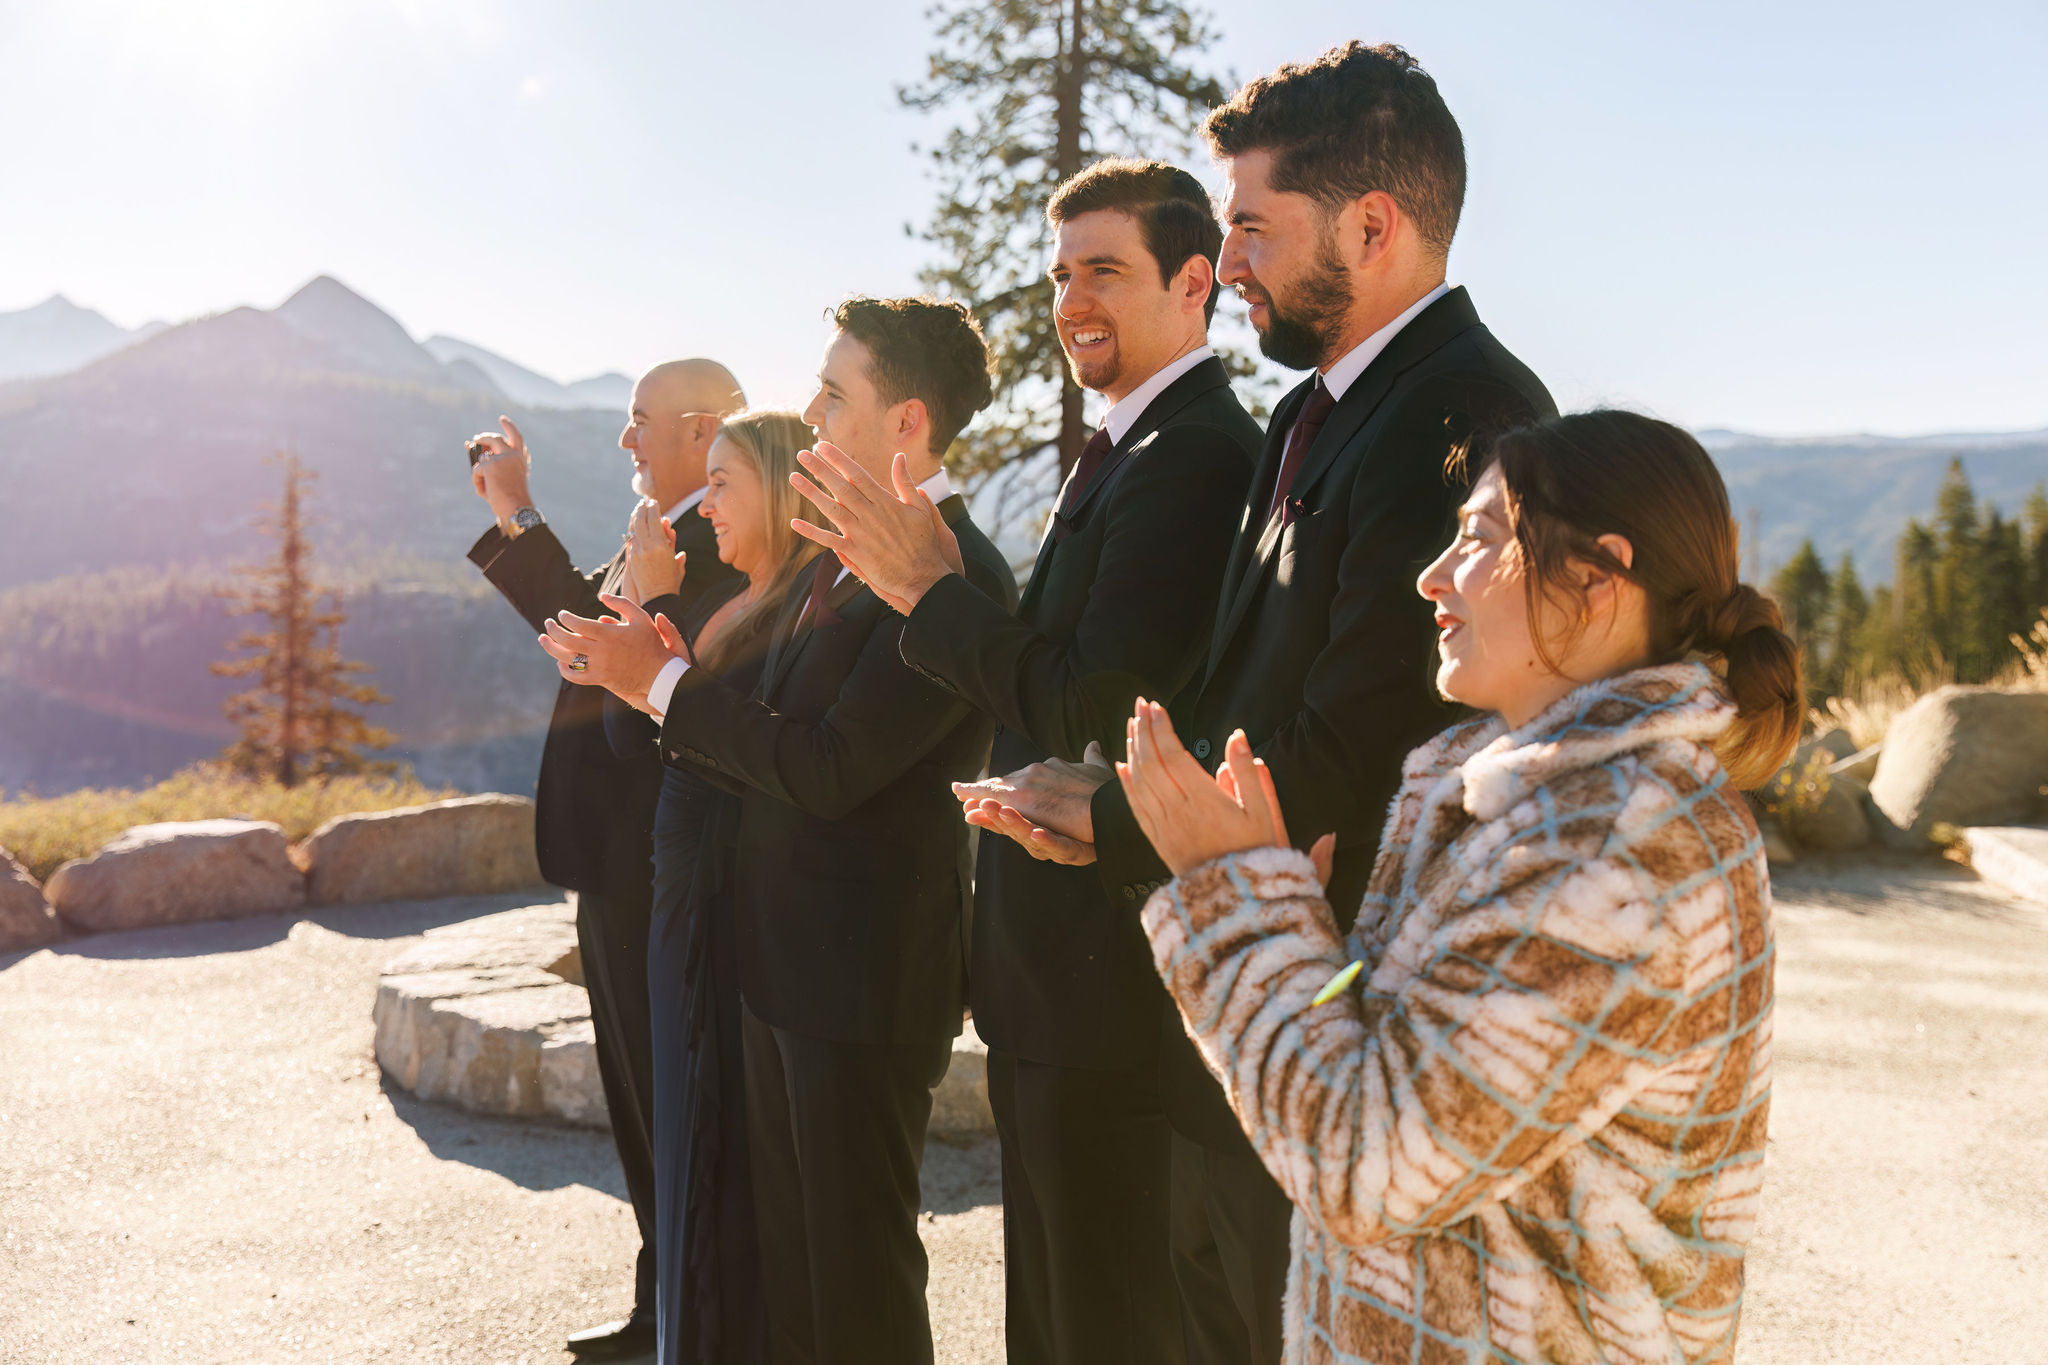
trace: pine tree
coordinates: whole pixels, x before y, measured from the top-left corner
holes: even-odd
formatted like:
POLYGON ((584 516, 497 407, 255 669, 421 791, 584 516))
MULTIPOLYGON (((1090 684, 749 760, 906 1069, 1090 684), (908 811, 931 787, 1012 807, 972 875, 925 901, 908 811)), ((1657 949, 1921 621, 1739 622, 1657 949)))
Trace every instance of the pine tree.
POLYGON ((2035 609, 2048 609, 2048 483, 2036 485, 2024 505, 2022 538, 2023 554, 2027 565, 2030 599, 2035 609))
POLYGON ((996 367, 997 400, 976 426, 963 473, 989 473, 1056 444, 1064 477, 1086 442, 1081 391, 1067 370, 1053 320, 1053 290, 1045 275, 1051 235, 1043 210, 1056 186, 1102 155, 1182 154, 1203 111, 1226 98, 1223 83, 1189 64, 1217 37, 1204 13, 1172 0, 947 0, 930 10, 938 38, 925 83, 898 89, 901 103, 921 111, 957 106, 966 116, 930 154, 942 194, 923 237, 939 249, 941 261, 920 275, 925 288, 967 301, 983 324, 996 367), (1053 392, 1059 394, 1057 423, 1048 413, 1053 392))
POLYGON ((1829 587, 1831 608, 1827 631, 1822 691, 1829 696, 1839 693, 1851 675, 1859 671, 1858 664, 1865 646, 1866 623, 1870 615, 1870 605, 1855 569, 1852 555, 1845 552, 1829 587))
POLYGON ((1911 674, 1931 668, 1937 671, 1954 659, 1946 650, 1939 624, 1940 609, 1937 588, 1938 545, 1935 536, 1917 520, 1909 520, 1897 543, 1895 577, 1890 603, 1889 664, 1911 674))
POLYGON ((358 679, 369 667, 342 658, 337 637, 345 619, 337 592, 314 583, 307 533, 306 486, 314 477, 293 451, 275 457, 285 473, 282 499, 256 526, 277 541, 276 553, 265 563, 238 570, 247 586, 220 590, 232 615, 261 615, 268 619, 267 629, 243 631, 229 648, 253 651, 248 657, 212 664, 211 671, 224 677, 254 677, 254 685, 223 702, 223 713, 241 728, 241 737, 223 751, 222 760, 240 771, 269 775, 288 788, 309 777, 390 768, 365 759, 361 750, 387 747, 392 737, 340 703, 379 704, 389 698, 358 679))
POLYGON ((1987 617, 1983 527, 1978 508, 1960 457, 1953 458, 1938 492, 1934 527, 1938 548, 1934 575, 1933 632, 1943 654, 1953 663, 1960 682, 1982 681, 1990 675, 1992 664, 1983 627, 1987 617))
POLYGON ((1811 690, 1818 692, 1821 684, 1825 634, 1829 613, 1831 584, 1825 567, 1810 539, 1803 541, 1797 552, 1772 575, 1770 592, 1785 614, 1787 627, 1798 642, 1804 674, 1811 690))

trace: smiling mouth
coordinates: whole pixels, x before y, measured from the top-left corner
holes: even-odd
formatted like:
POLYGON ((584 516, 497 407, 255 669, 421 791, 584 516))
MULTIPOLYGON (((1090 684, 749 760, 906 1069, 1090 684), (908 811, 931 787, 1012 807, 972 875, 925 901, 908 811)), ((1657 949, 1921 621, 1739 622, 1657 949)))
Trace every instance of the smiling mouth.
POLYGON ((1089 349, 1107 343, 1111 335, 1108 331, 1100 329, 1081 329, 1070 333, 1070 346, 1075 349, 1089 349))

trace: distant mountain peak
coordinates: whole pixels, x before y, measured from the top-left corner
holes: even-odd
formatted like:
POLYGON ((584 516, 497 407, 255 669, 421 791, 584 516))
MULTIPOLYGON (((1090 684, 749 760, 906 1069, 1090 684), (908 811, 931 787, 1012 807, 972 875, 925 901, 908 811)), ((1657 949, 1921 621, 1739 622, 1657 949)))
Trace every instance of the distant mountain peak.
POLYGON ((274 310, 275 316, 374 373, 417 377, 440 371, 438 362, 420 347, 395 317, 332 276, 320 274, 302 286, 274 310))

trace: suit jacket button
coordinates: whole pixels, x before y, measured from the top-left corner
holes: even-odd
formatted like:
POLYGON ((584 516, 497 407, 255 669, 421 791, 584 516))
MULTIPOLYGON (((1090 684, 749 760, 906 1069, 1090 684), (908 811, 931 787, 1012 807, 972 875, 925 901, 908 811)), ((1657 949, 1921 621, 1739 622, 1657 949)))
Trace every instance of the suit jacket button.
POLYGON ((1193 754, 1199 759, 1206 759, 1211 751, 1210 742, 1205 738, 1198 738, 1193 745, 1193 754))

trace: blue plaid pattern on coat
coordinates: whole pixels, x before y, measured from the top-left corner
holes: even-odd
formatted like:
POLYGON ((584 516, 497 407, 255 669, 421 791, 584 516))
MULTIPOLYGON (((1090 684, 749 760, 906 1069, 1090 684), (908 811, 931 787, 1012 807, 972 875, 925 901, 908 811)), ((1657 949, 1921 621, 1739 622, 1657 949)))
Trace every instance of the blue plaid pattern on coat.
POLYGON ((1710 751, 1734 710, 1712 671, 1691 662, 1639 671, 1579 689, 1516 733, 1494 717, 1453 728, 1410 754, 1355 931, 1340 939, 1306 856, 1268 848, 1217 859, 1160 890, 1143 911, 1158 968, 1257 1150, 1296 1206, 1285 1322, 1288 1362, 1705 1362, 1731 1359, 1761 1188, 1769 1091, 1773 951, 1768 878, 1756 823, 1710 751), (1360 986, 1319 1007, 1310 999, 1352 958, 1366 963, 1360 986))

